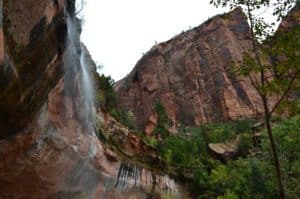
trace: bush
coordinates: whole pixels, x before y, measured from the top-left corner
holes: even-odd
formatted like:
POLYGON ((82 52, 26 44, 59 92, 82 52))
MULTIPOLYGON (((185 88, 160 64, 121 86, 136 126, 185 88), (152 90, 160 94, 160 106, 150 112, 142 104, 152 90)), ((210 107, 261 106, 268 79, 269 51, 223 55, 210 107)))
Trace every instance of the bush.
POLYGON ((120 110, 112 109, 108 112, 112 115, 110 116, 113 116, 115 118, 124 125, 129 128, 133 130, 135 130, 134 121, 134 115, 131 111, 127 111, 123 109, 120 110))
POLYGON ((234 132, 237 134, 243 133, 247 133, 251 132, 252 128, 252 127, 255 123, 257 121, 253 120, 240 120, 236 121, 231 123, 231 124, 233 127, 234 132))
MULTIPOLYGON (((283 172, 283 176, 285 180, 285 183, 287 198, 297 198, 300 194, 300 145, 299 146, 300 140, 300 114, 292 118, 284 120, 277 125, 273 127, 273 131, 274 139, 276 143, 278 150, 279 157, 283 172)), ((270 145, 267 136, 266 132, 263 132, 262 142, 262 146, 263 150, 267 152, 266 156, 272 157, 270 145)), ((266 159, 272 162, 272 160, 266 159)))
POLYGON ((169 124, 169 119, 164 106, 163 105, 160 101, 156 101, 155 104, 155 111, 157 115, 157 124, 155 130, 154 128, 154 133, 161 136, 163 138, 164 138, 169 134, 168 130, 169 124))
POLYGON ((96 96, 98 105, 102 105, 109 111, 116 108, 117 102, 117 95, 113 88, 113 87, 115 83, 113 79, 109 76, 106 76, 102 74, 103 75, 98 76, 98 81, 97 85, 98 89, 96 96))
MULTIPOLYGON (((274 169, 269 140, 265 131, 263 132, 262 143, 262 148, 259 154, 254 157, 247 157, 246 154, 251 146, 251 138, 250 134, 244 133, 240 134, 239 152, 243 154, 244 157, 236 160, 229 160, 224 164, 210 164, 211 170, 208 174, 202 176, 200 172, 203 172, 203 169, 196 173, 193 178, 195 187, 194 190, 203 190, 198 194, 199 198, 256 198, 260 199, 267 198, 278 198, 276 179, 274 179, 273 173, 274 169)), ((299 175, 300 171, 300 148, 299 144, 300 140, 300 116, 299 116, 281 121, 273 127, 274 136, 279 150, 280 163, 281 161, 284 176, 287 198, 298 198, 300 187, 299 183, 300 179, 299 175)), ((205 163, 202 159, 202 164, 206 166, 209 163, 205 163)))
POLYGON ((157 148, 158 147, 158 143, 157 139, 156 139, 152 137, 145 137, 144 140, 145 143, 150 146, 154 148, 157 148))
POLYGON ((211 124, 207 126, 209 133, 208 132, 209 142, 213 143, 224 142, 229 139, 233 139, 239 134, 243 133, 247 133, 251 132, 252 124, 253 126, 254 122, 253 120, 239 120, 241 121, 236 121, 228 123, 215 124, 211 124))
POLYGON ((199 156, 197 147, 194 143, 187 139, 181 137, 175 136, 169 136, 164 142, 161 147, 160 154, 163 158, 168 164, 178 168, 185 168, 191 166, 193 166, 199 160, 199 156))
POLYGON ((240 134, 238 142, 238 153, 239 155, 244 156, 248 154, 249 154, 249 150, 252 148, 253 144, 252 140, 252 136, 251 136, 248 134, 240 134))
POLYGON ((229 139, 233 139, 236 135, 233 129, 231 124, 227 123, 228 124, 208 125, 209 134, 208 132, 208 134, 209 142, 212 143, 224 142, 229 139))

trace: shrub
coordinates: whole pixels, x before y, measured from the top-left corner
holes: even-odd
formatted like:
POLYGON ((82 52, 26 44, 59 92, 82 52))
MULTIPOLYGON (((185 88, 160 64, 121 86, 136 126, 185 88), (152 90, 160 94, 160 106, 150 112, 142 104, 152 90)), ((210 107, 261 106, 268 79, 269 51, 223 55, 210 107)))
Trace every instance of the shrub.
MULTIPOLYGON (((300 140, 300 114, 292 118, 284 120, 277 125, 273 127, 274 138, 276 141, 279 156, 283 172, 284 180, 285 178, 285 183, 287 198, 297 198, 300 194, 300 145, 299 146, 300 140)), ((266 132, 263 132, 262 145, 263 151, 269 152, 265 155, 271 157, 270 152, 270 147, 266 132)))
POLYGON ((225 142, 226 140, 235 138, 238 134, 251 132, 252 125, 255 123, 254 120, 238 120, 240 121, 235 121, 227 123, 215 124, 211 124, 207 126, 209 133, 208 131, 209 142, 217 143, 218 142, 225 142))
POLYGON ((163 105, 160 101, 156 101, 155 104, 155 111, 157 115, 158 119, 157 120, 157 124, 155 130, 154 128, 154 132, 158 135, 159 135, 163 138, 165 138, 169 133, 168 134, 169 119, 164 106, 163 105))
POLYGON ((239 121, 235 121, 231 123, 233 127, 234 132, 237 134, 243 133, 247 133, 251 132, 252 127, 255 123, 255 120, 237 120, 239 121))
POLYGON ((157 139, 156 139, 152 137, 147 137, 149 136, 145 137, 143 141, 148 145, 154 148, 157 148, 158 147, 158 143, 157 139))
POLYGON ((229 139, 233 139, 236 135, 232 126, 230 123, 226 123, 222 124, 212 124, 208 125, 208 129, 209 133, 208 134, 209 142, 212 143, 224 142, 229 139))
POLYGON ((134 115, 131 111, 127 111, 123 109, 119 110, 113 109, 112 108, 109 112, 111 115, 124 125, 129 128, 133 130, 135 130, 134 121, 134 115))
POLYGON ((252 148, 252 137, 248 134, 240 134, 238 142, 238 154, 244 156, 248 154, 250 149, 252 148))
POLYGON ((169 136, 164 142, 161 147, 160 153, 161 155, 168 164, 178 168, 185 168, 191 166, 193 166, 199 159, 199 157, 197 147, 194 143, 187 139, 181 137, 175 136, 169 136))
POLYGON ((96 95, 97 99, 97 103, 100 105, 102 105, 109 111, 115 108, 116 108, 117 102, 117 95, 113 88, 113 87, 115 83, 113 79, 109 76, 106 76, 102 74, 98 78, 98 83, 97 88, 98 86, 98 91, 96 95))

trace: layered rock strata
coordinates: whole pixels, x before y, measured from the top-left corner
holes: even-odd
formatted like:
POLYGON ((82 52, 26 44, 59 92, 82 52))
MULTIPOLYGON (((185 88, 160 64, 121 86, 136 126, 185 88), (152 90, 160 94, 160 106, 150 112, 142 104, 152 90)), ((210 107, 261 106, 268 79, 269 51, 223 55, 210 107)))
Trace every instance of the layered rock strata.
POLYGON ((169 117, 172 121, 174 126, 180 123, 188 125, 197 125, 205 123, 219 122, 244 118, 255 117, 262 113, 262 106, 258 94, 251 85, 249 79, 236 76, 232 70, 232 64, 241 60, 244 52, 251 49, 250 34, 249 27, 246 17, 241 9, 238 8, 227 14, 215 16, 200 26, 181 34, 166 42, 156 45, 147 53, 142 57, 133 70, 128 76, 118 82, 115 87, 120 100, 120 107, 133 112, 135 116, 137 126, 141 129, 145 129, 148 124, 153 126, 153 118, 155 118, 154 104, 156 100, 160 100, 165 107, 169 117))
MULTIPOLYGON (((21 0, 17 2, 9 0, 3 0, 1 16, 2 22, 0 32, 0 58, 1 62, 0 71, 0 198, 15 199, 22 198, 26 199, 61 198, 119 198, 146 198, 156 193, 159 198, 168 194, 180 199, 180 190, 176 182, 163 173, 158 173, 129 162, 128 158, 123 158, 98 139, 95 128, 94 119, 103 120, 103 126, 107 123, 101 111, 97 113, 95 106, 90 101, 93 92, 87 93, 91 86, 88 72, 95 73, 96 69, 87 67, 92 60, 87 60, 86 50, 80 43, 79 38, 80 30, 79 21, 75 16, 75 0, 21 0)), ((134 148, 136 140, 126 127, 122 127, 118 132, 130 143, 123 147, 133 156, 139 148, 134 148)))

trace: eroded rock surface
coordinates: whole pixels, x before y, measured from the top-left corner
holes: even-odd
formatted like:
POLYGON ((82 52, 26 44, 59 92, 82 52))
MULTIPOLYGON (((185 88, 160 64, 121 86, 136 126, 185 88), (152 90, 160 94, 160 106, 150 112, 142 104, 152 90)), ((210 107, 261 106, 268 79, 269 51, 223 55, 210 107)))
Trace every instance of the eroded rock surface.
MULTIPOLYGON (((145 169, 135 163, 130 163, 97 138, 92 118, 99 118, 103 121, 103 125, 109 124, 108 120, 101 111, 96 112, 96 108, 86 98, 86 86, 84 80, 88 75, 83 72, 88 69, 83 67, 86 50, 80 43, 79 38, 80 28, 77 20, 74 16, 75 0, 21 0, 17 2, 9 0, 3 0, 3 27, 0 38, 0 56, 1 60, 0 73, 0 198, 7 199, 80 198, 114 198, 118 199, 137 198, 145 198, 152 194, 163 195, 170 195, 180 199, 180 189, 176 182, 164 174, 145 169)), ((140 140, 129 132, 128 128, 120 126, 113 128, 107 133, 118 132, 119 137, 127 137, 122 147, 132 155, 137 154, 142 145, 140 140)))
POLYGON ((61 57, 64 49, 67 28, 63 10, 64 5, 64 1, 38 0, 22 0, 17 2, 8 0, 1 0, 2 7, 1 14, 1 19, 3 19, 3 23, 1 23, 0 36, 1 51, 0 58, 1 63, 0 70, 0 138, 8 137, 14 134, 24 127, 38 110, 46 99, 49 91, 54 87, 58 80, 62 75, 63 66, 61 57))
POLYGON ((240 8, 237 9, 227 14, 214 17, 209 20, 200 26, 181 34, 166 42, 156 45, 147 53, 143 56, 129 75, 117 83, 115 87, 118 93, 120 101, 119 106, 133 112, 135 116, 137 126, 142 129, 153 129, 152 119, 154 115, 154 104, 156 100, 160 100, 165 107, 168 114, 174 125, 180 123, 191 125, 232 120, 258 116, 262 111, 262 107, 257 93, 253 88, 247 78, 244 78, 235 76, 231 69, 232 62, 241 61, 243 52, 251 48, 249 28, 246 17, 240 8), (152 126, 146 127, 148 123, 152 126))

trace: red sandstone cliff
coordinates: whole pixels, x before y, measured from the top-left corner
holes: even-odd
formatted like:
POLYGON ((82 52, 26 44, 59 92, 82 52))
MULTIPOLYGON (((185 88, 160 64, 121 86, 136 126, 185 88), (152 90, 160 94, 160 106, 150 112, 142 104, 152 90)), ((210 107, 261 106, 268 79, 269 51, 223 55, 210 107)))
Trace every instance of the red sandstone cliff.
MULTIPOLYGON (((139 159, 148 158, 152 161, 158 161, 156 151, 143 143, 142 139, 134 134, 104 111, 91 106, 87 108, 84 91, 81 55, 89 57, 85 48, 80 45, 78 20, 70 18, 74 12, 75 0, 19 0, 18 2, 9 0, 0 0, 3 10, 0 34, 0 198, 8 199, 21 198, 27 199, 60 198, 114 198, 118 199, 137 198, 146 198, 150 193, 165 194, 179 198, 183 198, 179 185, 167 175, 144 168, 126 160, 132 157, 139 159), (120 151, 112 149, 105 140, 116 143, 120 151), (100 131, 99 136, 103 141, 98 140, 96 131, 100 131)), ((118 83, 119 92, 125 95, 121 97, 123 105, 134 111, 142 126, 153 113, 152 102, 158 97, 166 106, 169 114, 174 122, 198 123, 232 119, 242 116, 255 115, 260 109, 253 91, 247 81, 239 82, 239 78, 232 76, 227 69, 232 61, 241 59, 241 52, 249 47, 248 27, 244 16, 239 9, 225 16, 218 16, 199 27, 153 48, 138 64, 129 77, 118 83)))
POLYGON ((125 159, 145 151, 151 156, 151 150, 138 138, 126 128, 93 106, 86 95, 88 88, 88 79, 87 70, 93 70, 85 67, 91 62, 85 48, 80 44, 79 37, 80 31, 79 20, 74 16, 75 10, 75 0, 22 0, 18 1, 0 0, 3 10, 0 14, 2 20, 0 34, 0 175, 0 198, 7 199, 21 198, 25 199, 90 198, 144 198, 153 193, 161 194, 170 193, 180 198, 179 186, 167 176, 138 166, 125 159), (119 142, 118 146, 122 149, 124 154, 118 154, 98 139, 96 130, 100 131, 112 140, 119 142))
POLYGON ((237 77, 232 73, 231 68, 232 63, 242 60, 243 52, 251 48, 249 27, 242 9, 238 8, 228 14, 216 16, 212 18, 200 26, 183 33, 168 41, 155 46, 146 54, 141 59, 130 74, 116 84, 116 90, 120 99, 119 106, 125 109, 130 110, 135 114, 137 127, 144 129, 148 125, 154 123, 150 121, 154 114, 154 109, 153 105, 156 100, 160 100, 165 107, 168 114, 174 125, 181 123, 191 125, 232 120, 258 116, 262 111, 262 107, 257 93, 246 78, 237 77))

